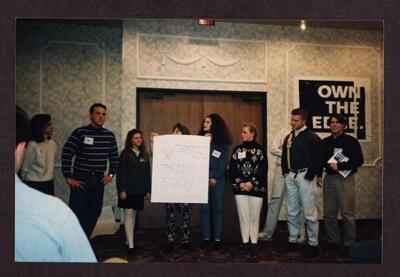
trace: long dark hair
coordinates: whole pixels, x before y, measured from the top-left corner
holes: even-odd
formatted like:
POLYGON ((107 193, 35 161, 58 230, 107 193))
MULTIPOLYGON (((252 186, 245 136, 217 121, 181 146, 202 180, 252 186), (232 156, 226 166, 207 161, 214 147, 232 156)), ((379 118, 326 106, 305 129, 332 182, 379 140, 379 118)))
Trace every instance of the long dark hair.
POLYGON ((31 136, 30 140, 32 140, 38 143, 45 141, 44 134, 47 125, 51 120, 51 116, 48 114, 38 114, 34 116, 33 116, 30 122, 31 126, 31 136))
POLYGON ((173 126, 172 130, 173 132, 176 128, 177 129, 184 135, 190 135, 190 133, 187 127, 182 124, 178 122, 179 123, 177 123, 173 126))
POLYGON ((18 106, 16 106, 16 146, 20 143, 24 142, 28 142, 31 136, 30 131, 30 123, 28 117, 26 113, 23 109, 18 106))
MULTIPOLYGON (((214 114, 209 114, 207 117, 211 119, 211 126, 209 131, 212 135, 212 142, 217 146, 221 146, 225 144, 231 145, 232 141, 232 140, 230 132, 225 122, 219 114, 213 113, 214 114)), ((201 124, 200 129, 198 134, 202 136, 203 136, 208 132, 204 131, 203 127, 204 119, 201 124)))
POLYGON ((123 152, 128 152, 128 154, 130 150, 133 146, 132 141, 132 137, 133 139, 134 135, 139 133, 142 137, 142 145, 138 147, 140 152, 139 155, 140 158, 148 159, 149 155, 148 155, 143 137, 143 135, 141 131, 137 129, 131 129, 127 134, 126 140, 125 142, 125 146, 123 150, 123 152))

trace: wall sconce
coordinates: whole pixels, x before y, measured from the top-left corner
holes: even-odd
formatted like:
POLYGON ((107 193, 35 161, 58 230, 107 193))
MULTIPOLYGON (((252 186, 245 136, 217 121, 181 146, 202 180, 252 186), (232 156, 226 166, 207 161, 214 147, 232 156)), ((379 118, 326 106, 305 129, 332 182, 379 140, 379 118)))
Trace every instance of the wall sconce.
POLYGON ((305 20, 301 20, 300 29, 303 31, 307 30, 306 29, 306 24, 305 20))
POLYGON ((215 24, 215 20, 213 19, 199 19, 198 22, 199 25, 210 26, 216 25, 215 24))

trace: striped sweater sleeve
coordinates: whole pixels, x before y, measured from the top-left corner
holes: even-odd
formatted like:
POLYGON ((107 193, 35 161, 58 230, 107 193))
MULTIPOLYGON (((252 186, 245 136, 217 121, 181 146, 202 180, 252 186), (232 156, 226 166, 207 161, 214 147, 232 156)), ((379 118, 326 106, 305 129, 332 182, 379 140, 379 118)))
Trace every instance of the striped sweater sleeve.
POLYGON ((116 140, 114 135, 112 133, 112 143, 110 151, 109 158, 110 165, 109 174, 113 174, 114 175, 117 171, 119 163, 119 156, 117 144, 116 140))
POLYGON ((72 160, 75 155, 80 144, 81 143, 79 137, 77 130, 75 130, 68 139, 63 148, 61 157, 62 161, 62 173, 65 179, 72 176, 72 160))

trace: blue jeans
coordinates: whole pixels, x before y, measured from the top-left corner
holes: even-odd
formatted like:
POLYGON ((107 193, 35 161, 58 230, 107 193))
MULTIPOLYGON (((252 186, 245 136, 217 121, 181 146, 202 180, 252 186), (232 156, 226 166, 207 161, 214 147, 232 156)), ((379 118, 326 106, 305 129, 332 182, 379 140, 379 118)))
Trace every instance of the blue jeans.
POLYGON ((209 186, 209 191, 208 204, 201 204, 201 219, 202 227, 203 239, 210 239, 211 236, 210 217, 211 216, 210 211, 211 211, 210 206, 212 206, 213 227, 214 235, 214 240, 221 240, 222 227, 223 205, 223 201, 225 180, 223 179, 219 180, 215 186, 209 186))
POLYGON ((313 180, 308 180, 304 178, 306 172, 298 173, 295 178, 295 173, 291 172, 286 177, 286 181, 287 213, 287 221, 289 232, 289 242, 293 243, 297 243, 300 229, 300 210, 303 209, 306 223, 308 239, 308 244, 312 246, 318 246, 318 237, 319 227, 317 207, 316 208, 318 194, 315 176, 313 180))
MULTIPOLYGON (((277 225, 282 204, 284 198, 286 193, 286 187, 285 178, 283 174, 280 166, 276 168, 273 184, 271 196, 271 200, 268 205, 266 220, 264 227, 262 232, 265 233, 265 237, 270 240, 275 232, 277 225)), ((300 234, 305 235, 304 220, 304 215, 301 209, 300 214, 300 234)))
POLYGON ((94 229, 98 219, 101 214, 103 202, 104 188, 104 184, 102 181, 103 175, 92 175, 88 173, 74 172, 74 178, 84 182, 83 188, 71 188, 70 194, 69 205, 71 209, 77 217, 81 226, 85 233, 89 239, 94 229))

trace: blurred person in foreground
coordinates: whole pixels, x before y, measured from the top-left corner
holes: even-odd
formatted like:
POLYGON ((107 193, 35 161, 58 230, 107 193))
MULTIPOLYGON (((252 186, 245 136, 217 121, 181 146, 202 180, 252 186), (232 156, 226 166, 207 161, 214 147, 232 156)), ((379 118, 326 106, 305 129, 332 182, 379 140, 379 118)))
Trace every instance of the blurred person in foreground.
POLYGON ((16 174, 20 169, 23 163, 27 143, 29 139, 30 125, 25 112, 17 106, 16 109, 16 135, 15 158, 15 262, 95 262, 97 261, 89 242, 76 217, 69 207, 60 200, 52 196, 43 193, 29 187, 22 182, 16 174))

